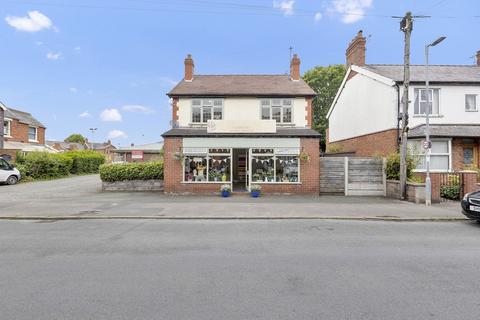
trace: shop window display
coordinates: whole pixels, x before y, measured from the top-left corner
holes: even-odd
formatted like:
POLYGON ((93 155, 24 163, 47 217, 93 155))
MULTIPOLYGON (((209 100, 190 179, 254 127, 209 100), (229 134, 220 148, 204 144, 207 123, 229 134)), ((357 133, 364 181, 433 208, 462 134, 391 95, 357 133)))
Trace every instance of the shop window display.
POLYGON ((274 165, 274 159, 273 155, 271 156, 256 156, 252 157, 252 182, 274 182, 274 176, 275 172, 274 165))
POLYGON ((207 175, 207 155, 193 155, 185 157, 184 172, 184 181, 193 182, 197 182, 206 181, 207 179, 206 175, 207 175))
POLYGON ((209 149, 205 149, 201 153, 196 150, 195 154, 186 154, 184 160, 184 182, 231 182, 231 149, 209 149))
POLYGON ((225 182, 230 181, 230 156, 218 155, 213 155, 209 157, 209 172, 208 181, 219 182, 225 182))
POLYGON ((299 173, 299 160, 297 156, 277 156, 276 163, 276 182, 297 182, 299 181, 298 177, 299 173))

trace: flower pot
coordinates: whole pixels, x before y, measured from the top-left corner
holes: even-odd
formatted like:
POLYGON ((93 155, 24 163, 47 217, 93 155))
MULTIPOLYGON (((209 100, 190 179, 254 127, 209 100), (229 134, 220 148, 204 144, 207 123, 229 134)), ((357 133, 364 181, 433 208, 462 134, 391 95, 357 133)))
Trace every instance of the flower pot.
POLYGON ((252 191, 251 192, 251 196, 254 198, 258 198, 260 195, 260 190, 254 190, 252 191))
POLYGON ((229 197, 230 196, 230 192, 228 191, 221 191, 221 196, 224 197, 229 197))

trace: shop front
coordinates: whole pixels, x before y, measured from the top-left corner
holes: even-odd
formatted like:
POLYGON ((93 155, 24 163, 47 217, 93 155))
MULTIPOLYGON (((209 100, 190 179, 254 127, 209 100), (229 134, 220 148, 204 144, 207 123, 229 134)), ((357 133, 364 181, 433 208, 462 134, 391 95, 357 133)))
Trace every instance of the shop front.
POLYGON ((217 192, 222 184, 230 184, 234 192, 248 192, 252 184, 262 185, 262 190, 267 193, 319 193, 319 139, 317 135, 296 137, 246 137, 239 133, 235 136, 223 137, 217 135, 213 137, 173 137, 174 133, 164 135, 165 141, 165 193, 206 193, 217 192))

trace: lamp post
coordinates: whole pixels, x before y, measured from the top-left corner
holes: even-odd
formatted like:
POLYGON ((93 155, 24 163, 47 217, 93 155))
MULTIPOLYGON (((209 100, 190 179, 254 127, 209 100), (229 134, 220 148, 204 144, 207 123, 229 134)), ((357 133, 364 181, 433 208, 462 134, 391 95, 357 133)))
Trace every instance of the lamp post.
POLYGON ((91 137, 92 139, 91 144, 91 148, 93 151, 93 147, 94 133, 99 129, 97 128, 91 128, 89 129, 91 132, 91 137))
MULTIPOLYGON (((426 150, 426 178, 425 182, 426 202, 427 206, 431 205, 431 198, 432 192, 431 187, 430 168, 430 164, 431 148, 432 144, 430 140, 430 114, 433 108, 431 108, 430 105, 430 100, 429 77, 429 48, 435 46, 447 38, 442 36, 431 43, 425 46, 425 57, 426 95, 426 127, 425 131, 426 137, 426 142, 424 146, 426 150)), ((433 100, 432 102, 432 107, 433 107, 433 100)))

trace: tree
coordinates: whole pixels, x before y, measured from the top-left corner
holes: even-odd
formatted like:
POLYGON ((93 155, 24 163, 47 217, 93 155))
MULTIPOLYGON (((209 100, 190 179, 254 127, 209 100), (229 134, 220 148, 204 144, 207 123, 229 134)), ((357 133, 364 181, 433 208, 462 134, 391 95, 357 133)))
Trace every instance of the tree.
POLYGON ((80 134, 71 134, 71 135, 67 137, 64 141, 66 142, 75 143, 81 143, 81 144, 85 143, 86 139, 85 137, 80 134))
POLYGON ((344 65, 332 65, 327 67, 317 66, 307 71, 303 76, 303 78, 306 82, 318 95, 312 100, 313 114, 313 129, 322 134, 321 143, 321 149, 325 151, 326 141, 326 130, 328 127, 328 122, 326 116, 345 75, 346 69, 344 65))

